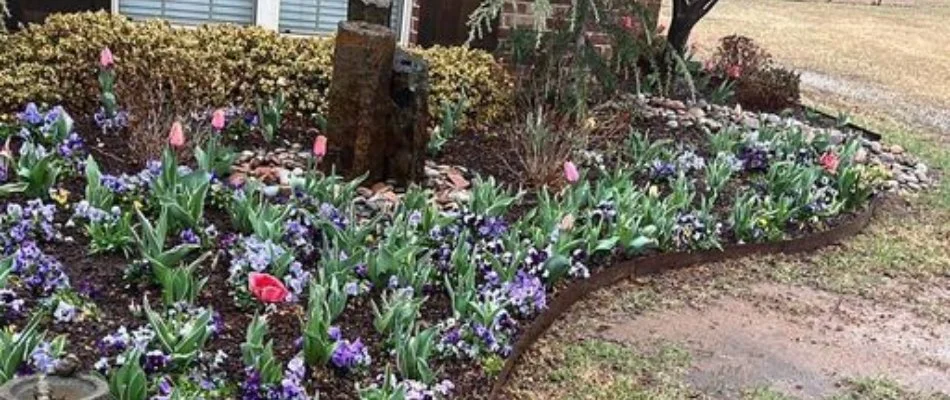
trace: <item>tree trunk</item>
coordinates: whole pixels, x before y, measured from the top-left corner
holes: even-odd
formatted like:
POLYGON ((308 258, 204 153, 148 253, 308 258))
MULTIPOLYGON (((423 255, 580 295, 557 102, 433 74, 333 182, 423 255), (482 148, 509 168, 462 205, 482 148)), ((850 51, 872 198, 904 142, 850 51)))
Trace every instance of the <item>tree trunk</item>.
POLYGON ((385 179, 388 138, 392 133, 392 114, 394 106, 390 95, 395 44, 395 34, 386 27, 363 22, 340 22, 336 39, 333 72, 329 93, 328 138, 337 149, 330 156, 328 161, 347 177, 354 177, 368 172, 370 182, 385 179))
POLYGON ((687 43, 694 24, 682 23, 674 23, 671 26, 667 37, 668 43, 677 54, 683 55, 686 49, 687 43))
POLYGON ((669 33, 667 37, 668 44, 680 55, 683 55, 686 49, 689 37, 692 29, 715 5, 720 0, 673 0, 673 10, 671 18, 669 33))
POLYGON ((348 0, 348 21, 362 21, 379 25, 390 27, 390 22, 392 10, 392 0, 348 0))

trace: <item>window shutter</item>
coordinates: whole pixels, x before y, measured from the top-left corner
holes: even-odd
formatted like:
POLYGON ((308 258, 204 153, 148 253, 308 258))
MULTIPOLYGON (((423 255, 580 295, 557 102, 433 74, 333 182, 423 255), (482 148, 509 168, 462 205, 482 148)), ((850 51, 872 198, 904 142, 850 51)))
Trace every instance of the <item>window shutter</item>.
POLYGON ((253 25, 255 18, 255 0, 119 0, 119 13, 137 19, 163 18, 174 24, 189 25, 196 25, 208 23, 230 23, 242 25, 253 25))
MULTIPOLYGON (((280 0, 279 31, 284 33, 301 34, 331 34, 335 32, 339 23, 347 18, 347 0, 280 0)), ((391 23, 398 35, 400 30, 402 4, 404 0, 394 0, 392 21, 391 23)))

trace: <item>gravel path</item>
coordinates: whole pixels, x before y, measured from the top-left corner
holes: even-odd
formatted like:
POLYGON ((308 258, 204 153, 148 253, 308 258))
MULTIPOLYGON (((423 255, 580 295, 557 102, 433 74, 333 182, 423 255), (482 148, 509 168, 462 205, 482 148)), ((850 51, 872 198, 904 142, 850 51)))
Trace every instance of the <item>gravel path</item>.
POLYGON ((890 114, 900 116, 910 123, 930 128, 950 138, 950 108, 919 101, 885 87, 868 83, 806 70, 801 72, 802 85, 820 91, 847 98, 851 98, 859 102, 873 104, 886 110, 890 110, 890 114))

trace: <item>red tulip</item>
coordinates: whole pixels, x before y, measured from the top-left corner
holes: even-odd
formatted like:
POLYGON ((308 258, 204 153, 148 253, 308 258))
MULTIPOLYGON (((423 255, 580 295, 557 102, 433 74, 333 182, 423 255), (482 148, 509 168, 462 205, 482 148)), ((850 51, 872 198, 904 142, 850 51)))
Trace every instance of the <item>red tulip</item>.
POLYGON ((168 139, 171 146, 178 148, 184 146, 185 142, 185 138, 182 126, 180 122, 176 121, 173 124, 169 133, 168 139))
POLYGON ((327 138, 322 135, 318 135, 315 140, 313 146, 313 153, 316 157, 321 158, 325 156, 327 152, 327 138))
POLYGON ((252 294, 260 301, 266 303, 280 303, 286 301, 289 296, 289 292, 282 282, 271 274, 252 272, 249 275, 249 288, 252 294))
POLYGON ((563 166, 564 170, 564 174, 566 179, 569 183, 574 183, 578 181, 580 177, 577 169, 575 165, 570 161, 566 161, 563 166))
POLYGON ((632 17, 630 16, 623 16, 620 20, 620 26, 626 30, 630 31, 634 30, 634 22, 632 17))
POLYGON ((819 160, 819 164, 827 171, 832 174, 836 173, 840 160, 837 154, 830 151, 825 153, 821 156, 819 160))
POLYGON ((733 79, 737 79, 741 77, 743 70, 741 66, 739 65, 732 65, 726 71, 728 76, 733 79))
POLYGON ((214 129, 220 131, 224 129, 226 121, 225 120, 225 111, 222 109, 218 109, 213 112, 212 117, 211 124, 214 129))
POLYGON ((107 46, 101 50, 100 55, 100 66, 103 68, 108 68, 114 66, 114 60, 113 55, 111 51, 107 46))

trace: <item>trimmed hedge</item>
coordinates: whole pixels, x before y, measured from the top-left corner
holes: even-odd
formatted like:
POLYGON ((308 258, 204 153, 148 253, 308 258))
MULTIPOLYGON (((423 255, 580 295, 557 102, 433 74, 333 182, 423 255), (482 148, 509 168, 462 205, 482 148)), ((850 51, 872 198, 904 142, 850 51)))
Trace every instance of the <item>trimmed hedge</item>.
MULTIPOLYGON (((276 92, 278 84, 283 85, 290 112, 302 118, 325 112, 325 101, 332 71, 333 40, 329 38, 305 38, 281 36, 261 28, 226 25, 201 26, 195 29, 174 28, 164 21, 133 22, 125 17, 99 12, 55 15, 48 18, 46 23, 7 35, 0 34, 0 112, 13 112, 29 101, 63 104, 73 110, 92 112, 97 105, 98 88, 96 78, 98 54, 103 47, 109 47, 116 56, 117 92, 120 101, 140 96, 143 87, 158 88, 168 97, 184 104, 201 104, 207 108, 231 104, 251 106, 257 97, 266 97, 276 92)), ((430 65, 430 111, 437 119, 442 101, 458 101, 464 91, 469 101, 469 122, 483 124, 494 122, 507 111, 510 100, 510 80, 491 55, 483 51, 457 47, 410 50, 424 56, 430 65)))

